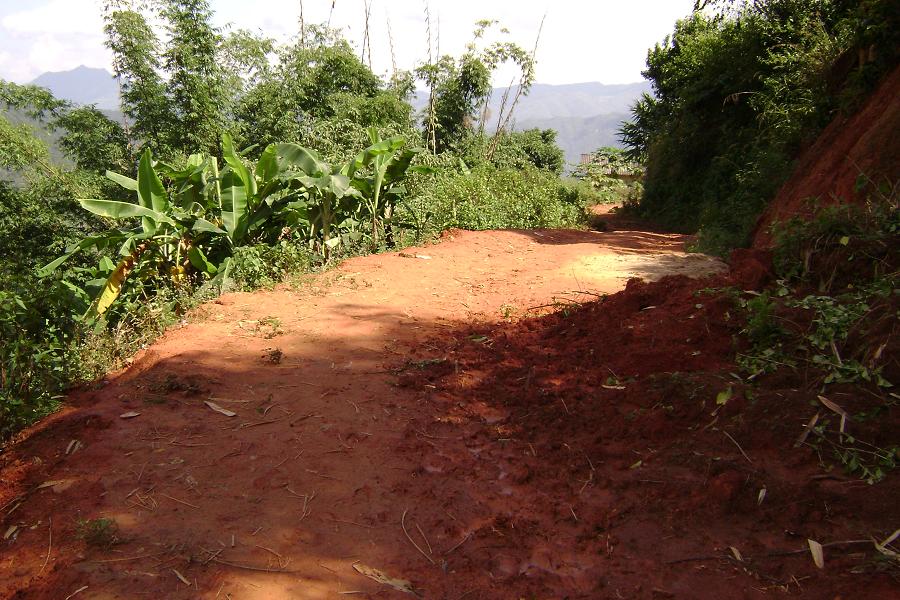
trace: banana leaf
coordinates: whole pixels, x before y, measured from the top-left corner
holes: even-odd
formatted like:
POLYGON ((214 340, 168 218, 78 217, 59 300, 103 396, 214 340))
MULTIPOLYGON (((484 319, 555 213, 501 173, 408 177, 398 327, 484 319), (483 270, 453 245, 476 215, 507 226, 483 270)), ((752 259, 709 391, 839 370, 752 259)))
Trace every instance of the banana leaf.
MULTIPOLYGON (((138 169, 137 189, 138 202, 140 206, 154 211, 161 214, 165 214, 168 208, 168 200, 162 182, 154 169, 152 155, 149 149, 145 149, 141 157, 138 169)), ((144 217, 141 224, 146 232, 154 233, 157 224, 144 217)))
POLYGON ((79 202, 83 208, 97 215, 114 219, 120 219, 138 217, 154 221, 154 227, 159 224, 163 223, 175 226, 175 222, 165 214, 132 203, 116 201, 95 199, 81 199, 79 202))

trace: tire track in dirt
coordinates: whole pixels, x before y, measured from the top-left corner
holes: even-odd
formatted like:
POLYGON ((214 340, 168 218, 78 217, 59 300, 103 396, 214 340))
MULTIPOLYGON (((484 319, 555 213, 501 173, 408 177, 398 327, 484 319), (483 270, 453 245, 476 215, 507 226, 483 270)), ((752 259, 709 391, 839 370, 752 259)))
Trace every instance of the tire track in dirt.
MULTIPOLYGON (((456 516, 440 502, 440 485, 423 482, 423 473, 441 473, 440 437, 416 430, 416 444, 409 443, 410 428, 422 409, 423 396, 397 385, 396 369, 428 356, 427 341, 475 323, 528 316, 534 307, 583 301, 621 290, 630 277, 655 279, 672 272, 700 275, 725 269, 720 261, 683 253, 684 236, 627 231, 449 232, 438 244, 349 260, 333 271, 308 279, 300 288, 227 295, 198 309, 195 314, 94 389, 72 395, 66 408, 31 430, 2 456, 0 503, 4 540, 0 540, 0 597, 36 598, 168 598, 261 598, 410 597, 359 573, 371 567, 392 578, 407 579, 428 598, 505 597, 493 574, 517 568, 502 562, 483 566, 481 580, 458 581, 455 568, 474 569, 466 546, 475 531, 491 523, 463 507, 456 516), (85 525, 99 519, 114 519, 118 529, 85 541, 85 525)), ((491 464, 468 482, 448 481, 448 488, 501 486, 491 464)), ((589 587, 576 556, 556 569, 570 573, 583 595, 589 587)), ((552 571, 546 556, 533 562, 552 571)), ((485 422, 501 417, 485 409, 485 422)))

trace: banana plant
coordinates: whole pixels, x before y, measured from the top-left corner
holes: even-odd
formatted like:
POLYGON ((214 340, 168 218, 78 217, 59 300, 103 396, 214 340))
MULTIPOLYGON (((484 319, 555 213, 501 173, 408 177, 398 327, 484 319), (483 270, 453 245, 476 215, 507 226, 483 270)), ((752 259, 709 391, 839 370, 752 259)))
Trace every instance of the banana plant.
POLYGON ((137 226, 116 229, 80 240, 70 251, 39 270, 46 276, 78 253, 91 249, 101 252, 118 247, 119 262, 103 271, 110 274, 88 312, 95 317, 104 314, 120 295, 129 275, 143 265, 166 268, 174 280, 185 277, 189 269, 220 279, 227 278, 235 247, 278 238, 285 225, 306 228, 310 244, 319 247, 325 258, 342 242, 362 238, 356 229, 362 217, 371 218, 373 238, 376 242, 379 223, 390 223, 391 213, 403 190, 399 183, 406 175, 417 150, 406 148, 403 138, 381 139, 373 128, 369 133, 372 145, 348 163, 333 168, 314 151, 289 143, 271 144, 262 153, 254 168, 247 164, 227 134, 222 137, 223 163, 220 173, 217 158, 195 153, 181 167, 154 161, 149 149, 140 158, 136 179, 108 171, 107 177, 135 194, 133 202, 96 199, 79 199, 82 208, 105 218, 137 226))
MULTIPOLYGON (((107 177, 135 194, 135 203, 97 199, 82 199, 78 201, 85 210, 114 221, 140 219, 140 227, 128 229, 116 229, 84 239, 67 253, 38 270, 41 275, 48 275, 77 253, 93 248, 99 251, 118 245, 121 258, 89 310, 89 316, 99 316, 106 312, 121 293, 124 283, 138 261, 151 254, 160 257, 173 277, 180 277, 187 266, 203 255, 193 243, 192 238, 197 233, 226 234, 223 230, 204 218, 170 204, 168 195, 155 169, 151 153, 148 148, 142 155, 138 167, 138 176, 136 180, 117 173, 107 172, 107 177)), ((192 165, 193 171, 199 165, 192 165)))
POLYGON ((306 195, 313 236, 321 232, 322 239, 321 250, 325 260, 329 258, 330 252, 342 242, 342 236, 333 236, 333 229, 339 217, 342 222, 346 221, 347 213, 353 210, 341 210, 343 204, 362 198, 362 194, 351 185, 350 179, 343 171, 344 167, 333 167, 322 159, 316 152, 299 146, 282 144, 291 150, 291 154, 285 156, 285 160, 297 168, 300 172, 289 172, 288 178, 299 183, 306 195))
POLYGON ((410 167, 412 161, 422 149, 406 148, 406 140, 399 136, 386 139, 382 139, 376 128, 371 126, 368 131, 371 145, 343 167, 342 173, 351 179, 351 183, 362 195, 371 220, 372 246, 378 246, 378 224, 384 223, 388 243, 393 244, 390 223, 398 200, 406 191, 399 183, 411 172, 428 172, 428 167, 410 167), (367 170, 367 174, 363 175, 363 170, 367 170))

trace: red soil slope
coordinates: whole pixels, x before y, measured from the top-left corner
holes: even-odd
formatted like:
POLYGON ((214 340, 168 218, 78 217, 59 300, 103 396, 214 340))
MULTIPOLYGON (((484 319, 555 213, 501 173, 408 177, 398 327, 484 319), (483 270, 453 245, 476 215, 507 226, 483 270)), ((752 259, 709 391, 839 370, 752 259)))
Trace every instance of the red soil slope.
POLYGON ((753 247, 766 248, 772 246, 771 224, 796 216, 809 217, 817 206, 826 206, 840 202, 859 202, 865 200, 865 194, 857 192, 856 186, 859 175, 864 175, 877 185, 887 182, 893 184, 900 179, 900 83, 900 66, 882 82, 878 89, 852 117, 839 117, 830 124, 813 145, 798 160, 793 176, 781 189, 760 219, 753 240, 753 247))

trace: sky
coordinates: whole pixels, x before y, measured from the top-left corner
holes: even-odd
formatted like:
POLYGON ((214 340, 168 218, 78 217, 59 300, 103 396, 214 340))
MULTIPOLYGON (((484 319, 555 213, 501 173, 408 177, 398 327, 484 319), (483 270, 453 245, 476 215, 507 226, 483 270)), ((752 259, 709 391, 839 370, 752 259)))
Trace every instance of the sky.
MULTIPOLYGON (((596 81, 609 84, 641 81, 647 50, 673 30, 674 21, 689 14, 694 0, 371 0, 370 27, 372 67, 377 74, 388 75, 392 69, 391 37, 398 69, 410 69, 428 59, 428 38, 425 22, 425 4, 429 3, 432 22, 433 50, 457 56, 463 52, 477 19, 495 19, 511 32, 506 36, 497 31, 494 39, 511 40, 528 49, 533 49, 542 19, 546 15, 537 50, 537 83, 560 84, 596 81)), ((68 70, 83 65, 110 69, 110 54, 104 46, 100 0, 0 0, 0 78, 27 84, 43 72, 68 70)), ((249 29, 285 42, 298 33, 300 0, 210 0, 217 26, 249 29)), ((302 0, 306 23, 326 23, 330 17, 332 27, 340 28, 357 49, 361 47, 364 30, 366 0, 302 0)), ((509 69, 496 72, 494 85, 508 85, 514 73, 509 69)))

